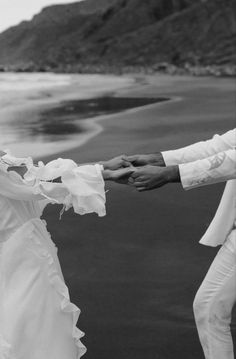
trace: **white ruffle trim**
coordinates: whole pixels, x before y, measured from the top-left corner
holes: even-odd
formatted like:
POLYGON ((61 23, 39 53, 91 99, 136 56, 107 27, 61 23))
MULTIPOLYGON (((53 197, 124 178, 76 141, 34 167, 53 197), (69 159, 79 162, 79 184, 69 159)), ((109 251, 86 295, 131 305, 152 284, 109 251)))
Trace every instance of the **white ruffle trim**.
MULTIPOLYGON (((75 342, 77 349, 77 359, 79 359, 86 353, 87 349, 83 344, 80 339, 85 335, 81 330, 76 327, 77 322, 81 311, 76 305, 70 302, 70 298, 68 289, 66 285, 63 281, 58 272, 53 257, 48 251, 42 244, 40 240, 36 240, 38 241, 34 241, 38 247, 38 252, 40 256, 46 259, 48 266, 48 271, 47 271, 50 282, 58 294, 61 299, 60 306, 63 313, 72 314, 73 319, 72 332, 72 336, 75 342)), ((50 236, 45 226, 45 230, 50 238, 50 236)), ((43 220, 39 222, 44 223, 43 220)))
POLYGON ((48 203, 57 204, 62 204, 63 208, 61 214, 73 207, 75 213, 82 215, 90 213, 96 213, 101 217, 106 216, 106 209, 105 205, 106 201, 105 184, 102 173, 103 168, 100 164, 79 166, 72 160, 59 158, 48 163, 45 165, 41 160, 36 167, 31 158, 17 158, 12 156, 10 152, 6 150, 6 154, 0 158, 0 169, 7 174, 12 181, 17 184, 26 186, 31 194, 44 201, 45 207, 48 203), (15 171, 8 172, 9 166, 23 166, 26 171, 23 178, 15 171), (60 183, 53 182, 60 177, 60 183))
MULTIPOLYGON (((70 302, 70 298, 68 289, 57 269, 53 255, 49 251, 47 247, 43 245, 40 239, 40 234, 38 238, 34 236, 30 237, 34 244, 37 248, 37 252, 40 257, 44 260, 47 265, 47 270, 49 281, 54 289, 58 295, 60 299, 60 308, 62 312, 72 316, 72 324, 71 335, 74 340, 77 351, 77 359, 79 359, 86 353, 87 349, 83 344, 80 339, 85 335, 76 325, 81 311, 76 305, 70 302)), ((46 227, 46 222, 41 220, 37 218, 34 218, 21 227, 19 230, 23 231, 26 237, 31 233, 36 230, 45 238, 45 235, 50 240, 49 244, 49 248, 56 253, 56 248, 46 227)), ((0 332, 0 359, 16 359, 15 355, 13 354, 11 345, 5 339, 0 332)), ((17 232, 13 235, 18 236, 17 232)))
POLYGON ((0 359, 15 359, 15 356, 13 356, 11 346, 3 337, 0 333, 0 359))

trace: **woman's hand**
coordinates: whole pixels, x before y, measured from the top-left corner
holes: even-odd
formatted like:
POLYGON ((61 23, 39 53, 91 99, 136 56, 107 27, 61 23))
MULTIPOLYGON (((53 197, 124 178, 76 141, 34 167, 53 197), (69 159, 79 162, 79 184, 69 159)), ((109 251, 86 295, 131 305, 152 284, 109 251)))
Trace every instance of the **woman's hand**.
POLYGON ((131 164, 130 162, 126 160, 126 156, 125 155, 121 155, 107 161, 101 162, 99 163, 103 165, 105 171, 106 170, 113 170, 111 171, 117 170, 122 168, 126 168, 131 166, 131 164))
POLYGON ((171 166, 163 168, 156 166, 144 166, 136 170, 131 176, 129 180, 129 184, 134 185, 139 192, 150 190, 161 187, 166 184, 172 182, 180 182, 180 177, 179 170, 178 166, 171 166))
POLYGON ((122 168, 117 170, 111 171, 113 170, 104 170, 103 172, 103 176, 104 180, 117 182, 118 183, 124 184, 128 184, 129 179, 132 174, 135 170, 136 169, 132 167, 128 167, 126 168, 122 168))

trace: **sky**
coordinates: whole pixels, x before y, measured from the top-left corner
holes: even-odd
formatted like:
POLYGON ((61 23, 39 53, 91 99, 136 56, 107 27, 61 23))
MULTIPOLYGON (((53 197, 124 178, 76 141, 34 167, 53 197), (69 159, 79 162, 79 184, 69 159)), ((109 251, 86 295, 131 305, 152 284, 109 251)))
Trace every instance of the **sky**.
MULTIPOLYGON (((50 5, 55 4, 59 4, 75 2, 76 0, 0 0, 0 33, 11 26, 15 25, 24 20, 29 20, 44 7, 50 5)), ((82 0, 77 0, 78 1, 82 0)))

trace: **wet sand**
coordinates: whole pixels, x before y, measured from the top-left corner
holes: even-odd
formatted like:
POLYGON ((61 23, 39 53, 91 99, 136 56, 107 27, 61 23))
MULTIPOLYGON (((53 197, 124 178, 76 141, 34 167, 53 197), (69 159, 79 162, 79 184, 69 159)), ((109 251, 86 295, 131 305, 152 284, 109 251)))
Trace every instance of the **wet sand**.
MULTIPOLYGON (((59 249, 59 255, 65 278, 70 290, 72 300, 81 308, 82 312, 78 326, 87 333, 84 342, 88 348, 85 358, 92 359, 203 359, 192 313, 192 303, 195 293, 218 249, 201 246, 198 241, 210 222, 219 201, 224 186, 221 184, 185 192, 180 185, 174 185, 147 193, 137 193, 132 188, 115 184, 107 184, 107 217, 100 219, 93 215, 81 217, 76 216, 70 211, 63 216, 63 221, 59 222, 59 210, 54 205, 48 208, 45 215, 48 221, 48 226, 59 249)), ((70 158, 80 163, 105 159, 123 153, 131 154, 136 153, 151 152, 184 146, 200 139, 207 139, 215 133, 221 133, 235 126, 235 116, 234 81, 229 79, 155 76, 144 78, 135 88, 119 90, 119 96, 138 97, 172 97, 175 101, 147 106, 142 108, 104 117, 102 124, 104 131, 82 146, 59 155, 70 158)), ((236 318, 234 313, 233 328, 234 340, 236 336, 236 318)), ((55 156, 48 156, 48 160, 55 156)))
POLYGON ((68 101, 63 101, 58 104, 58 106, 42 111, 40 113, 36 126, 31 125, 30 135, 32 138, 36 138, 41 135, 49 142, 54 142, 63 141, 68 136, 72 135, 75 137, 79 134, 85 134, 90 131, 91 123, 95 125, 91 119, 96 117, 95 121, 98 122, 100 117, 125 111, 131 109, 145 106, 169 100, 169 98, 129 97, 117 97, 112 95, 107 95, 93 98, 68 101))

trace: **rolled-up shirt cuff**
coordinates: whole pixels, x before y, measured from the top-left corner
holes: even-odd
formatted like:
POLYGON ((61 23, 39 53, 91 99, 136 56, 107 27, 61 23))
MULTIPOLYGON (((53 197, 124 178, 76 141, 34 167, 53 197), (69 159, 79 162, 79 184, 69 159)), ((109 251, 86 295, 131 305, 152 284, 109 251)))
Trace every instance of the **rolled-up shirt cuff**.
POLYGON ((179 154, 178 150, 168 150, 170 151, 165 151, 161 152, 162 155, 166 166, 178 165, 180 163, 179 154))
POLYGON ((193 164, 191 163, 189 164, 180 164, 179 166, 179 170, 181 182, 182 185, 185 190, 189 190, 193 188, 198 187, 205 176, 199 174, 199 178, 195 177, 193 179, 193 164))

